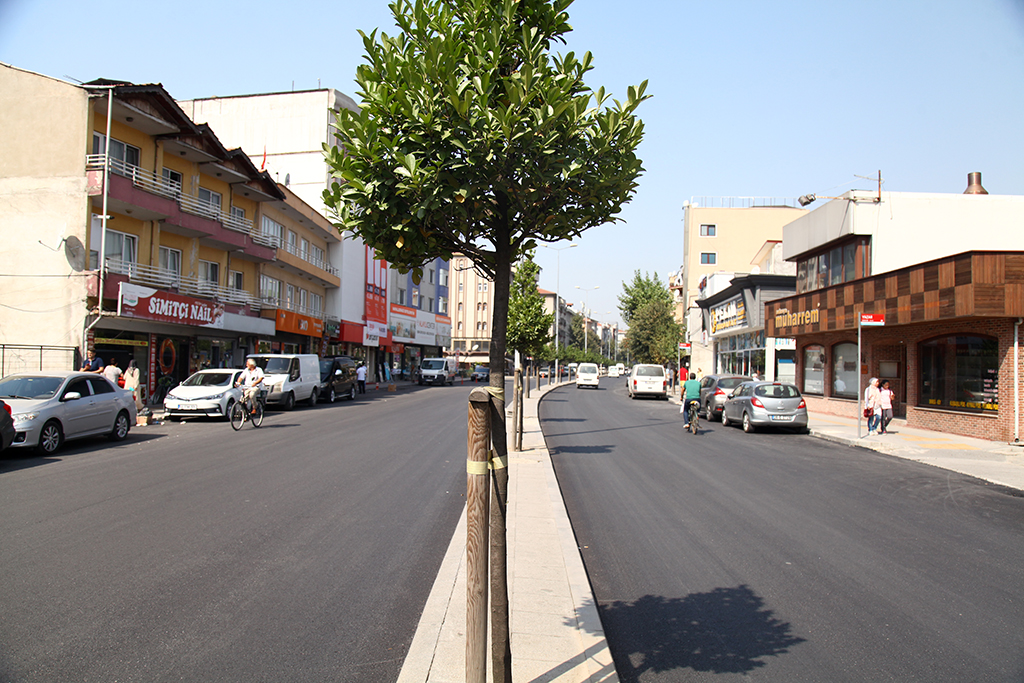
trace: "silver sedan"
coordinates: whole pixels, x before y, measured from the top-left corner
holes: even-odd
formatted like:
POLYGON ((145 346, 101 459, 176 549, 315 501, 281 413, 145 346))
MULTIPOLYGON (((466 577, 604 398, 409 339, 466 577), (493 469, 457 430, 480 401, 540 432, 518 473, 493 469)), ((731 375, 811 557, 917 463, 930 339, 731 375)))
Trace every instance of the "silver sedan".
POLYGON ((28 373, 11 375, 0 380, 0 396, 11 408, 16 433, 12 448, 34 447, 48 455, 57 451, 65 440, 96 435, 107 435, 113 440, 123 440, 136 422, 136 408, 132 392, 114 385, 101 374, 76 372, 56 372, 52 373, 28 373))
POLYGON ((729 393, 722 412, 722 425, 739 424, 748 433, 754 431, 756 427, 784 427, 806 432, 808 421, 808 416, 805 401, 797 387, 789 383, 777 382, 749 381, 741 384, 729 393))

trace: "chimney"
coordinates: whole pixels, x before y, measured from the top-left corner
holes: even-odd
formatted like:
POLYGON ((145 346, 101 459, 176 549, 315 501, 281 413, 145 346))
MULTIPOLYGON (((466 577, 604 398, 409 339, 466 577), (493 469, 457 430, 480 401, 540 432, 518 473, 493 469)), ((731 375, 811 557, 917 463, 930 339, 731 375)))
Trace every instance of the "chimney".
POLYGON ((981 184, 981 172, 972 172, 968 174, 968 186, 963 194, 975 194, 984 195, 989 193, 981 184))

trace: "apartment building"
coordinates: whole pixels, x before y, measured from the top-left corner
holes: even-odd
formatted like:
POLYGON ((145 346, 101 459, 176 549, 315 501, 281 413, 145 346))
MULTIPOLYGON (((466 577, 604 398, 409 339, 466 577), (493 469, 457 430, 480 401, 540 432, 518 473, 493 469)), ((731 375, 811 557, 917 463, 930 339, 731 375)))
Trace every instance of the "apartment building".
POLYGON ((329 293, 340 287, 339 271, 329 261, 327 255, 331 245, 339 241, 338 233, 324 216, 284 185, 277 184, 284 199, 264 202, 262 206, 260 227, 262 235, 274 245, 276 250, 275 260, 263 266, 260 276, 260 296, 263 303, 262 317, 274 320, 276 333, 274 338, 260 340, 259 351, 266 352, 326 354, 329 350, 327 340, 338 331, 338 319, 326 319, 325 304, 329 293))
POLYGON ((226 149, 210 127, 193 123, 160 84, 141 85, 102 80, 76 85, 0 63, 0 117, 6 133, 0 144, 0 233, 8 246, 4 325, 0 326, 0 342, 95 347, 101 357, 137 362, 149 394, 184 379, 192 370, 209 365, 235 365, 264 338, 275 335, 274 321, 263 318, 259 287, 261 267, 276 260, 275 246, 257 227, 264 203, 283 200, 286 195, 238 149, 226 149))
MULTIPOLYGON (((795 207, 796 200, 749 197, 727 197, 723 198, 705 198, 684 202, 683 265, 670 281, 670 287, 676 304, 677 316, 681 308, 685 312, 690 358, 683 364, 709 372, 716 362, 710 331, 705 328, 703 310, 694 302, 704 296, 708 277, 715 273, 749 273, 766 257, 760 252, 767 245, 782 241, 784 225, 807 213, 805 209, 795 207)), ((764 350, 763 346, 759 349, 744 349, 752 351, 764 350)))
POLYGON ((553 320, 552 325, 549 331, 553 345, 556 337, 555 329, 557 326, 557 347, 562 348, 568 346, 571 340, 571 331, 572 319, 575 314, 572 308, 573 304, 566 301, 555 293, 548 290, 538 289, 538 293, 544 298, 544 313, 554 315, 557 298, 559 308, 558 314, 553 320))
POLYGON ((452 351, 459 356, 460 365, 488 365, 489 357, 494 299, 493 284, 490 279, 476 270, 471 259, 461 254, 455 254, 451 262, 451 296, 452 302, 451 325, 452 351))

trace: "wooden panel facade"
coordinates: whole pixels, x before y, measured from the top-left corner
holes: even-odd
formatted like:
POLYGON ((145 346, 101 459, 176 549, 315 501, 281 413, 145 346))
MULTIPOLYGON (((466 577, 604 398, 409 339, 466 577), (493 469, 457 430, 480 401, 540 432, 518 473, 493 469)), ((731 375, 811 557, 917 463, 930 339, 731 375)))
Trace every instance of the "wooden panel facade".
POLYGON ((885 313, 888 325, 979 317, 987 318, 1024 316, 1024 252, 967 252, 850 283, 841 284, 767 303, 765 307, 765 334, 770 337, 791 337, 819 332, 856 329, 860 313, 885 313))

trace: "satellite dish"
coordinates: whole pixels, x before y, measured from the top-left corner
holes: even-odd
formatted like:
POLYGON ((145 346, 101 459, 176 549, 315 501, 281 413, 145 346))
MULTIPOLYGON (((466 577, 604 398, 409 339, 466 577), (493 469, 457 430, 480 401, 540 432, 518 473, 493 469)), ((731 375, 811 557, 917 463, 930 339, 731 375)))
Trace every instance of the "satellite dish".
POLYGON ((75 235, 64 239, 64 250, 66 258, 73 271, 80 272, 85 269, 87 253, 83 244, 75 235))
POLYGON ((759 266, 755 265, 751 268, 750 274, 755 275, 760 274, 761 271, 759 266))

